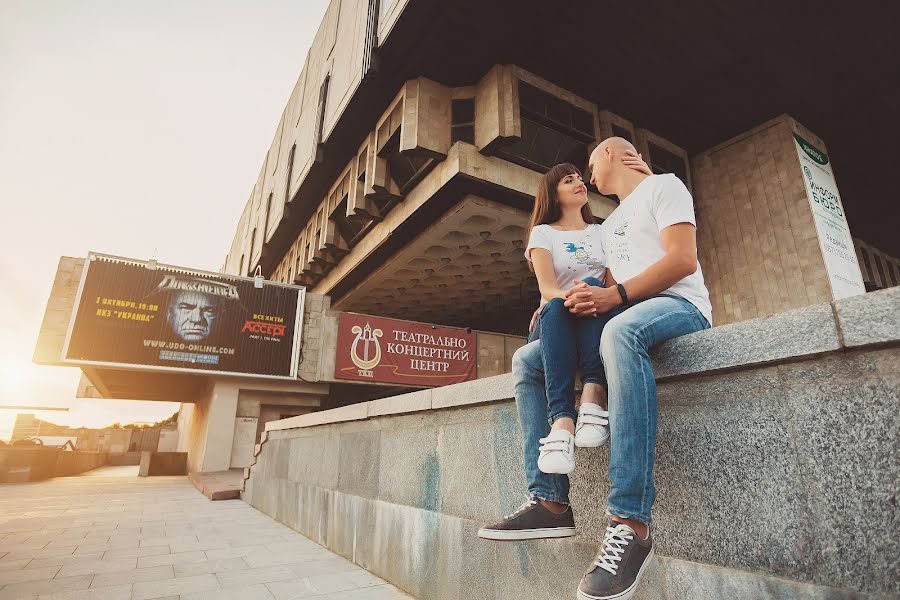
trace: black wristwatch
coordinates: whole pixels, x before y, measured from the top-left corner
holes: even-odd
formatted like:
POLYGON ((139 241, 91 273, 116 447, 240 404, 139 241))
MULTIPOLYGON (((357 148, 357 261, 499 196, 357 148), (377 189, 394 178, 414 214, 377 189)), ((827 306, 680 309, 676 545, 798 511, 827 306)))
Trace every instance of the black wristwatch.
POLYGON ((621 296, 623 303, 623 305, 628 303, 628 297, 626 291, 624 287, 621 283, 617 283, 616 286, 620 296, 621 296))

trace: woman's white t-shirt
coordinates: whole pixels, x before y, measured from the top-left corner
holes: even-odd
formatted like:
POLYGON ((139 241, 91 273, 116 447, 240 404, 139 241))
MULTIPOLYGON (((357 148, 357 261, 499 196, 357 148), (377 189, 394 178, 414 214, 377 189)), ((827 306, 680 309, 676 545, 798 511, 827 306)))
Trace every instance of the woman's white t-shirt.
MULTIPOLYGON (((590 224, 583 230, 559 231, 544 223, 533 228, 525 251, 526 258, 531 261, 531 249, 542 248, 548 250, 551 254, 557 285, 563 291, 570 289, 576 279, 581 280, 587 277, 595 277, 603 282, 606 271, 606 259, 601 239, 601 228, 599 224, 590 224)), ((541 304, 546 303, 542 297, 541 304)))

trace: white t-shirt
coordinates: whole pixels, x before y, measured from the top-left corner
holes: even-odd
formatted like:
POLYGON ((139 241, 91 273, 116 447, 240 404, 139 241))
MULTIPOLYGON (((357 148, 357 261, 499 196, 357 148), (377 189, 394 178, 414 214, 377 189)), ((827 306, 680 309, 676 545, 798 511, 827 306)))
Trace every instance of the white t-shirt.
MULTIPOLYGON (((556 284, 563 291, 570 289, 576 279, 581 280, 587 277, 595 277, 603 282, 606 271, 606 258, 601 241, 601 228, 599 224, 589 224, 584 230, 560 231, 546 224, 533 227, 525 252, 526 258, 531 261, 531 249, 542 248, 550 252, 556 277, 556 284)), ((541 304, 546 303, 542 297, 541 304)))
MULTIPOLYGON (((621 203, 601 225, 602 241, 607 254, 607 264, 614 278, 621 283, 639 274, 665 255, 659 231, 669 226, 686 222, 696 225, 693 201, 689 191, 680 179, 673 174, 648 176, 621 203)), ((699 262, 696 271, 678 282, 664 292, 680 296, 692 303, 708 321, 712 324, 711 305, 699 262)))

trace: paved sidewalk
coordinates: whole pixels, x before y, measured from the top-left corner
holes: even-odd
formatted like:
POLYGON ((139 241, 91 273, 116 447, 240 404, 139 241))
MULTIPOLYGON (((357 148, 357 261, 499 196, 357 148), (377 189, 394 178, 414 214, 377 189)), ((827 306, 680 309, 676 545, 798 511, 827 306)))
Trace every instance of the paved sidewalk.
POLYGON ((0 485, 0 599, 107 600, 146 600, 157 598, 192 600, 237 600, 313 598, 320 600, 398 600, 411 598, 378 578, 238 500, 211 502, 193 487, 186 477, 137 477, 137 467, 105 467, 79 476, 34 483, 0 485))

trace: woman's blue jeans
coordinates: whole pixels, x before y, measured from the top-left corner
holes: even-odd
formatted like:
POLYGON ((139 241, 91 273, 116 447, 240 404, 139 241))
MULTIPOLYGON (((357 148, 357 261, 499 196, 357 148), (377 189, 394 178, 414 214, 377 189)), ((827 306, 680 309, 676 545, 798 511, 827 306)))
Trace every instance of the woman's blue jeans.
MULTIPOLYGON (((565 416, 576 420, 574 388, 576 367, 582 370, 582 384, 594 383, 606 386, 606 379, 599 349, 602 330, 614 313, 609 313, 595 317, 575 317, 564 304, 564 299, 555 298, 544 304, 538 319, 535 338, 539 337, 548 407, 548 419, 550 424, 565 416)), ((591 286, 603 287, 603 283, 591 276, 583 281, 591 286)))
MULTIPOLYGON (((600 351, 607 376, 611 434, 610 447, 609 477, 611 486, 607 509, 608 514, 650 523, 655 494, 653 475, 655 452, 657 409, 657 393, 649 353, 650 349, 667 340, 708 328, 710 324, 691 303, 680 297, 659 295, 630 305, 609 320, 601 336, 600 351)), ((542 339, 524 345, 514 355, 512 363, 516 400, 523 439, 524 462, 530 497, 569 504, 569 481, 567 476, 541 473, 537 465, 540 439, 549 433, 549 415, 541 350, 542 339)))

